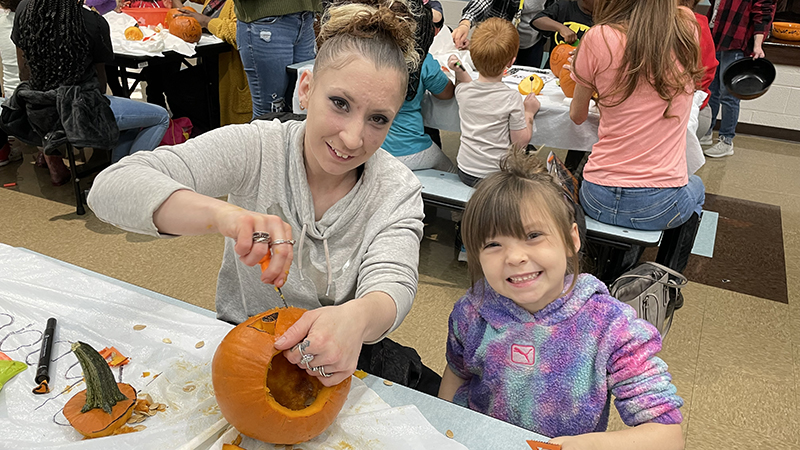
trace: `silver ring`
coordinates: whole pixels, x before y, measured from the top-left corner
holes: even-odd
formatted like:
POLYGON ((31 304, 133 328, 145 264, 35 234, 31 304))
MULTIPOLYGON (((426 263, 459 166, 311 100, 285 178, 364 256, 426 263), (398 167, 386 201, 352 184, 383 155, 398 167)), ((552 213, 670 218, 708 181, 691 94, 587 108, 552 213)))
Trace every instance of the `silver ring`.
POLYGON ((253 238, 253 242, 256 243, 265 243, 269 244, 270 242, 270 234, 267 232, 254 232, 252 236, 253 238))
POLYGON ((326 378, 331 377, 331 374, 327 374, 324 370, 324 366, 318 366, 313 368, 310 370, 318 372, 321 375, 326 378))
POLYGON ((305 365, 308 370, 312 370, 309 364, 314 358, 316 356, 312 354, 303 354, 302 358, 300 362, 301 364, 305 364, 305 365))
POLYGON ((292 245, 296 244, 294 239, 277 239, 271 242, 272 245, 284 244, 284 243, 292 245))

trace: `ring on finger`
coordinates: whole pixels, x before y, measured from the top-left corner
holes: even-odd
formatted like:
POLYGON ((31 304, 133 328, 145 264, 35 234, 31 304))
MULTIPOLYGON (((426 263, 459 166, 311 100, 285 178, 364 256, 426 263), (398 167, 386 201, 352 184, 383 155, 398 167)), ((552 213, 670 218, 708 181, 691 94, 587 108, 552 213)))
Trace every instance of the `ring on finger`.
POLYGON ((252 236, 253 238, 253 242, 256 243, 265 243, 269 244, 270 242, 270 234, 267 232, 254 232, 252 236))
POLYGON ((300 362, 301 364, 305 364, 307 369, 311 370, 309 363, 314 359, 315 355, 311 354, 303 354, 303 355, 300 362))
POLYGON ((272 241, 271 245, 288 244, 293 245, 295 244, 295 240, 293 239, 277 239, 273 241, 272 241))
POLYGON ((324 369, 324 366, 318 366, 313 368, 310 370, 317 372, 321 375, 326 378, 331 377, 331 374, 326 373, 324 369))

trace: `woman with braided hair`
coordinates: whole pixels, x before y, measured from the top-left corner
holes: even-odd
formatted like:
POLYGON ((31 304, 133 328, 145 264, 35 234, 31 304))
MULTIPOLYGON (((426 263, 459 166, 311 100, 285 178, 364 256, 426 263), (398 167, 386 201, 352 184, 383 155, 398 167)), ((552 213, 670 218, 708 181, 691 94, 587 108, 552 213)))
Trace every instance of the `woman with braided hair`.
MULTIPOLYGON (((29 82, 20 87, 30 91, 46 93, 67 86, 78 86, 83 99, 98 98, 97 93, 105 94, 106 84, 104 64, 113 61, 113 54, 108 23, 98 14, 82 6, 82 2, 74 0, 23 0, 18 6, 11 38, 17 47, 18 61, 20 68, 20 80, 29 82)), ((99 100, 97 115, 100 121, 109 107, 119 132, 119 138, 112 151, 112 162, 116 162, 124 156, 142 150, 152 150, 159 144, 169 124, 169 115, 162 107, 119 97, 105 96, 106 100, 99 100)), ((65 184, 69 179, 69 173, 57 151, 49 153, 46 148, 45 157, 54 185, 65 184)))
MULTIPOLYGON (((225 236, 225 250, 217 284, 216 307, 217 318, 236 324, 260 312, 287 304, 309 310, 275 344, 284 351, 288 360, 320 378, 323 385, 334 385, 353 374, 363 346, 379 341, 398 326, 410 310, 417 289, 419 248, 422 232, 423 207, 420 183, 407 167, 379 148, 404 101, 409 74, 419 63, 414 40, 416 21, 403 0, 365 0, 361 3, 331 6, 323 17, 314 69, 301 74, 297 91, 301 107, 308 111, 306 121, 261 121, 218 128, 184 143, 134 155, 98 174, 87 202, 98 218, 127 230, 159 237, 219 233, 225 236), (271 261, 262 272, 258 264, 269 252, 271 261), (284 301, 272 285, 282 289, 284 301)), ((436 394, 439 379, 429 392, 436 394)))

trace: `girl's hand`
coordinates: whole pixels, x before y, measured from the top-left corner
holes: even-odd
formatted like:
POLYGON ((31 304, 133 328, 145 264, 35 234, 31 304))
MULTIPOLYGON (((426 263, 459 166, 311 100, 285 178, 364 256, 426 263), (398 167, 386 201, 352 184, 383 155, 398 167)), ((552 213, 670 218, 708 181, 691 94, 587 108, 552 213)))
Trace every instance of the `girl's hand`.
POLYGON ((467 38, 469 33, 470 27, 470 22, 466 20, 462 20, 457 27, 453 30, 452 35, 453 41, 457 49, 461 50, 468 49, 469 43, 467 38))
POLYGON ((275 348, 279 350, 292 349, 284 352, 286 359, 291 363, 299 366, 312 376, 316 376, 324 386, 335 386, 352 375, 356 369, 363 339, 363 327, 360 326, 362 318, 353 316, 351 308, 346 304, 323 307, 308 311, 280 338, 275 343, 275 348), (302 342, 308 342, 302 353, 314 355, 313 360, 308 363, 310 368, 321 367, 329 377, 324 377, 321 371, 308 370, 305 363, 301 363, 301 355, 295 345, 302 342))
MULTIPOLYGON (((226 205, 214 214, 214 224, 219 233, 236 241, 234 249, 239 258, 245 265, 254 266, 270 251, 270 245, 266 243, 254 243, 253 238, 253 232, 268 232, 272 242, 279 239, 286 240, 292 239, 292 228, 278 216, 262 214, 250 211, 231 205, 226 205)), ((284 286, 286 279, 286 274, 290 268, 293 257, 293 250, 291 245, 286 244, 272 245, 271 261, 268 268, 262 272, 261 277, 262 282, 280 287, 284 286)))
POLYGON ((575 50, 571 50, 569 53, 570 56, 567 59, 567 64, 563 64, 563 69, 565 69, 571 72, 573 71, 572 69, 572 65, 574 60, 575 50))
POLYGON ((455 55, 451 55, 448 59, 448 67, 451 71, 455 72, 457 69, 458 64, 460 64, 460 62, 459 58, 455 55))
POLYGON ((597 448, 590 434, 585 435, 571 436, 564 436, 555 438, 550 440, 549 443, 561 445, 562 450, 596 450, 597 448))

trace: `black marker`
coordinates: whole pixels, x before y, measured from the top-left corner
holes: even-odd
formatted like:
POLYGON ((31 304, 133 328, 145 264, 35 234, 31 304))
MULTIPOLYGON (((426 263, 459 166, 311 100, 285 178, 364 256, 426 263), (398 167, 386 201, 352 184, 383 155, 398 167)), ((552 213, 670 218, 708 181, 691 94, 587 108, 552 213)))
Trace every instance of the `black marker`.
POLYGON ((35 382, 39 385, 32 391, 37 394, 47 394, 50 390, 48 384, 50 379, 49 374, 49 367, 55 328, 57 322, 55 318, 49 318, 43 335, 39 361, 35 378, 35 382))

